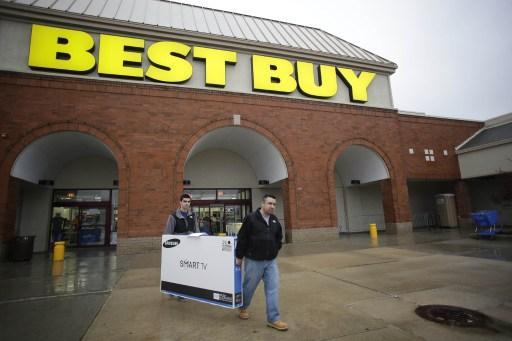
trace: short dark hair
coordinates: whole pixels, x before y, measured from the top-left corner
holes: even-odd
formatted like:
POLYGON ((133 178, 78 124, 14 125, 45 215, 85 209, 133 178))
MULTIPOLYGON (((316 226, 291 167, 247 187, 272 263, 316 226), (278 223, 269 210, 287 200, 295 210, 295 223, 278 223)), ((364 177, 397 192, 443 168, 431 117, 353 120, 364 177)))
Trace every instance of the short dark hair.
POLYGON ((276 200, 276 197, 273 195, 267 193, 266 195, 265 193, 262 199, 262 203, 263 201, 264 203, 267 198, 271 198, 275 200, 276 200))
POLYGON ((180 198, 180 202, 184 199, 186 198, 191 200, 191 196, 189 194, 185 193, 181 195, 180 198))

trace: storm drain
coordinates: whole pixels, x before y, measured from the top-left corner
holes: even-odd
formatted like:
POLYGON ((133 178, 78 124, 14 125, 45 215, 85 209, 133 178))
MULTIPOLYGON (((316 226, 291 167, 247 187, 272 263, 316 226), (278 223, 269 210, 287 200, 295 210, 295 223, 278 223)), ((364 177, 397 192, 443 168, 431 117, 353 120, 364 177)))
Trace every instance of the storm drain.
POLYGON ((483 314, 476 311, 460 307, 444 305, 424 305, 418 307, 415 311, 417 315, 425 319, 438 323, 461 327, 485 327, 490 320, 490 318, 483 314))

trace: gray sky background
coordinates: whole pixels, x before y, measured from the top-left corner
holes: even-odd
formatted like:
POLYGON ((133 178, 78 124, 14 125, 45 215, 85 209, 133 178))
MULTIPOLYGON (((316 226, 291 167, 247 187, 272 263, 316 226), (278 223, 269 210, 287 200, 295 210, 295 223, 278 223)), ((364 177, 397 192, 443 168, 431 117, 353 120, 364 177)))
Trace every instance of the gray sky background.
POLYGON ((180 0, 186 3, 320 28, 398 64, 398 70, 390 77, 395 107, 401 110, 421 112, 431 116, 439 116, 478 120, 482 120, 512 112, 512 0, 289 0, 258 0, 254 1, 226 0, 180 0))

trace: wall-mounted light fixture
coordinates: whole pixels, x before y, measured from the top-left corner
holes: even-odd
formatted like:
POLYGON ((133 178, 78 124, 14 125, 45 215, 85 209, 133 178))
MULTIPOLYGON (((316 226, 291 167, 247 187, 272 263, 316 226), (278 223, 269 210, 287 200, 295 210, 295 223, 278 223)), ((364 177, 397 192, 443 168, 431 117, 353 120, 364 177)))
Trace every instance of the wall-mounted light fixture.
POLYGON ((116 187, 119 185, 119 181, 117 180, 113 180, 113 186, 117 186, 116 187))
POLYGON ((351 180, 351 184, 354 185, 360 185, 361 181, 360 183, 360 180, 351 180))
POLYGON ((187 179, 184 179, 183 181, 183 185, 190 185, 191 183, 191 181, 187 179))
POLYGON ((259 180, 258 183, 260 185, 267 185, 269 184, 269 180, 259 180))

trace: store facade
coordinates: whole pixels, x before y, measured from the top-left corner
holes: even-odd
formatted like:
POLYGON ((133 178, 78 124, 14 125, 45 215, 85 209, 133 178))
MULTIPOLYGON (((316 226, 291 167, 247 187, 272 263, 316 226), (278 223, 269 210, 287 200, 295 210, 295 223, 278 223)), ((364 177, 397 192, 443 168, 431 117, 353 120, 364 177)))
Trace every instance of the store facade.
MULTIPOLYGON (((389 78, 398 66, 393 63, 320 30, 312 28, 204 8, 161 1, 114 2, 85 0, 72 2, 57 1, 49 5, 40 0, 26 6, 23 1, 0 1, 0 136, 0 236, 3 243, 16 234, 36 234, 37 251, 45 251, 51 243, 53 225, 63 224, 69 242, 78 245, 118 245, 118 253, 137 252, 157 248, 165 220, 183 191, 191 192, 198 215, 217 231, 228 232, 237 228, 246 213, 255 208, 264 192, 278 197, 278 217, 283 221, 287 242, 337 238, 339 232, 362 232, 371 222, 391 233, 410 233, 429 189, 422 184, 435 183, 462 194, 467 185, 461 179, 454 148, 482 127, 482 123, 438 118, 399 112, 393 105, 389 78), (66 220, 59 223, 57 213, 66 220)), ((468 214, 461 195, 459 215, 468 214)))

